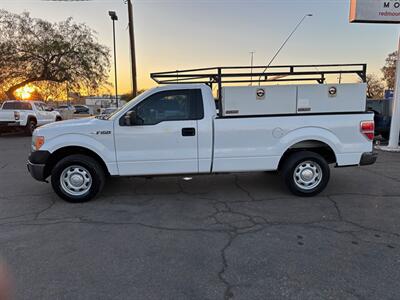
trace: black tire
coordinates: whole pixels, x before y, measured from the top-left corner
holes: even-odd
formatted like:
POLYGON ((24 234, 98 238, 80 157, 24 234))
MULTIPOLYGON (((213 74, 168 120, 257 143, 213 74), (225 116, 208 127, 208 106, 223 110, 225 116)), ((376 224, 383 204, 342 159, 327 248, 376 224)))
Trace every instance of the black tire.
MULTIPOLYGON (((51 173, 51 183, 53 188, 57 195, 68 202, 77 203, 87 202, 97 196, 104 186, 105 180, 105 176, 103 168, 96 160, 89 156, 77 154, 78 155, 71 155, 64 158, 57 163, 51 173), (71 168, 80 169, 84 170, 85 174, 87 171, 91 182, 90 187, 86 187, 88 189, 84 194, 76 195, 69 193, 65 187, 65 180, 63 184, 61 176, 62 176, 64 171, 72 169, 71 168)), ((65 176, 66 179, 69 176, 65 176)))
POLYGON ((282 169, 282 174, 285 182, 290 191, 297 196, 306 197, 311 197, 317 195, 325 189, 329 181, 330 175, 330 169, 328 164, 322 156, 316 153, 308 151, 299 151, 290 155, 284 163, 282 169), (311 177, 310 181, 304 181, 301 175, 301 169, 307 172, 304 177, 311 173, 310 177, 311 177), (304 165, 300 164, 304 163, 304 165))
POLYGON ((55 122, 57 122, 62 121, 62 117, 56 117, 55 122))
POLYGON ((390 134, 390 132, 382 132, 381 135, 384 140, 389 140, 390 134))
POLYGON ((36 127, 37 123, 35 119, 29 119, 26 126, 25 127, 25 132, 28 136, 32 136, 33 133, 36 127))

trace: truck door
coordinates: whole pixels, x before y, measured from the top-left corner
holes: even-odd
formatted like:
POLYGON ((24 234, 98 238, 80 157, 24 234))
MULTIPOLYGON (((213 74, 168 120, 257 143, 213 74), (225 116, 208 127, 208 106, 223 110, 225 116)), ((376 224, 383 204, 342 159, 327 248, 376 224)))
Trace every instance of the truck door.
POLYGON ((36 115, 38 126, 43 125, 51 122, 49 119, 48 113, 46 110, 46 106, 44 103, 40 102, 35 102, 34 104, 36 108, 36 115))
POLYGON ((44 114, 46 122, 47 123, 51 123, 55 121, 55 118, 53 113, 47 105, 47 104, 42 102, 41 104, 43 109, 44 114))
POLYGON ((198 153, 197 122, 204 117, 201 89, 184 89, 176 90, 160 91, 143 100, 115 122, 115 138, 116 156, 120 175, 145 175, 194 173, 198 173, 198 153))

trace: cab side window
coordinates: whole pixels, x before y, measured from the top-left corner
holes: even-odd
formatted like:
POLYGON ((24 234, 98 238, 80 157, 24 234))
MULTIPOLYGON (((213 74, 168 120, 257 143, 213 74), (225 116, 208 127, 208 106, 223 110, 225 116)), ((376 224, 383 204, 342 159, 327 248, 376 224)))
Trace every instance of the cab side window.
POLYGON ((37 102, 36 104, 35 102, 35 105, 37 109, 37 110, 42 111, 44 111, 45 110, 42 104, 42 103, 37 102))
POLYGON ((140 124, 135 125, 154 125, 165 121, 198 120, 204 118, 204 113, 201 93, 201 89, 194 89, 192 90, 177 90, 160 92, 153 95, 143 101, 132 109, 136 112, 137 119, 140 120, 140 124))

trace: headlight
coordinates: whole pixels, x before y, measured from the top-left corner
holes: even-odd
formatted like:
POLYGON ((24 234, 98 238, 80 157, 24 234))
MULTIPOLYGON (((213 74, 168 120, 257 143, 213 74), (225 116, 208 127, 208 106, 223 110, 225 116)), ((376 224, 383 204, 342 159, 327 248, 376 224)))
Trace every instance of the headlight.
POLYGON ((38 151, 42 147, 45 142, 45 137, 43 136, 33 136, 32 141, 32 150, 34 151, 38 151))

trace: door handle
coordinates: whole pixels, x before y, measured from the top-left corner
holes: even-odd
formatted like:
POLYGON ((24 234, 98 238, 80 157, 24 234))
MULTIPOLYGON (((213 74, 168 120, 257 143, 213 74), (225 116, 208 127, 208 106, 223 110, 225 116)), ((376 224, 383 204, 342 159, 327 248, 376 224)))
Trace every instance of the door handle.
POLYGON ((195 128, 182 128, 182 136, 195 136, 195 128))

